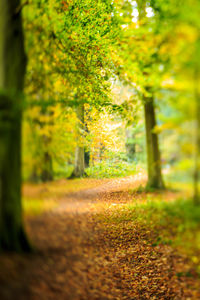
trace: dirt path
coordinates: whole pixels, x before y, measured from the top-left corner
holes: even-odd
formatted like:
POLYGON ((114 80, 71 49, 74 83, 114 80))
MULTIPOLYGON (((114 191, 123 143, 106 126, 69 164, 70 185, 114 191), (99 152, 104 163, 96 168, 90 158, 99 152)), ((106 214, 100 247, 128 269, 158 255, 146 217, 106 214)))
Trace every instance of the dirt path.
POLYGON ((146 176, 141 173, 138 174, 133 176, 129 176, 124 178, 112 179, 103 184, 96 187, 80 191, 67 194, 63 200, 61 200, 58 208, 54 210, 54 213, 58 213, 63 214, 67 213, 72 214, 79 214, 90 211, 91 213, 91 209, 95 203, 99 203, 103 197, 109 198, 112 193, 120 192, 135 188, 141 185, 141 183, 145 181, 146 176))
POLYGON ((37 253, 25 256, 14 255, 14 254, 1 257, 1 273, 0 280, 1 286, 0 299, 28 299, 32 300, 45 299, 83 300, 130 299, 198 299, 198 281, 188 277, 183 279, 176 276, 178 269, 187 264, 183 257, 179 257, 170 246, 157 247, 152 250, 148 242, 152 237, 152 233, 137 227, 127 227, 127 223, 116 230, 112 224, 108 227, 101 223, 96 216, 96 212, 103 209, 108 205, 117 205, 127 201, 132 201, 133 196, 128 191, 139 185, 144 179, 141 174, 136 176, 123 179, 111 180, 100 186, 79 192, 70 193, 61 199, 60 204, 54 210, 38 216, 27 219, 27 232, 38 249, 37 253))

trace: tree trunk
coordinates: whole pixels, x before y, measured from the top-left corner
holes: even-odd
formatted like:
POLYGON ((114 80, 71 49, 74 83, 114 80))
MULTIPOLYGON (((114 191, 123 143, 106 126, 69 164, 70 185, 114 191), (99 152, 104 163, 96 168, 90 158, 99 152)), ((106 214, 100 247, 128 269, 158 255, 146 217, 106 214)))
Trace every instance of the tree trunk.
POLYGON ((42 170, 41 177, 42 182, 52 181, 53 179, 53 171, 52 158, 49 152, 45 152, 44 155, 44 165, 42 170))
MULTIPOLYGON (((72 175, 72 177, 81 177, 84 175, 85 167, 85 152, 84 145, 82 145, 82 141, 80 141, 78 142, 81 144, 77 145, 75 152, 75 166, 74 171, 72 175)), ((85 129, 84 126, 84 104, 80 104, 76 109, 76 113, 79 121, 79 129, 80 139, 84 138, 83 137, 83 133, 85 129)))
POLYGON ((37 183, 41 180, 40 179, 37 173, 37 169, 36 166, 33 166, 33 169, 30 175, 28 180, 30 181, 28 182, 37 183))
MULTIPOLYGON (((52 156, 49 150, 49 148, 51 144, 52 140, 51 133, 50 131, 50 136, 44 135, 42 137, 42 141, 44 145, 44 149, 42 165, 41 178, 42 182, 52 181, 53 179, 53 163, 52 156)), ((49 125, 53 126, 54 124, 53 120, 52 120, 48 123, 44 123, 40 125, 43 127, 49 125)), ((49 114, 53 117, 53 113, 49 114)))
POLYGON ((160 153, 158 143, 158 138, 157 134, 153 132, 154 129, 156 125, 155 111, 154 106, 154 102, 153 98, 152 98, 145 99, 144 109, 145 115, 146 139, 147 157, 148 172, 148 176, 147 189, 160 189, 164 188, 164 185, 161 172, 161 164, 160 153))
MULTIPOLYGON (((84 150, 84 154, 85 168, 88 168, 90 164, 90 151, 85 148, 84 150)), ((86 121, 85 123, 85 113, 87 117, 88 113, 87 111, 85 112, 84 110, 84 124, 85 128, 83 129, 85 129, 85 133, 88 134, 89 134, 89 131, 88 126, 86 121)))
POLYGON ((90 163, 90 152, 85 150, 84 155, 85 164, 85 168, 89 167, 90 163))
POLYGON ((26 63, 26 57, 24 51, 23 34, 20 10, 20 0, 0 0, 0 111, 1 109, 0 118, 0 202, 0 250, 29 251, 30 247, 24 232, 22 218, 21 195, 21 113, 22 105, 20 99, 22 95, 26 63))
POLYGON ((130 160, 133 160, 135 157, 136 151, 135 136, 132 128, 126 128, 125 135, 126 133, 126 144, 125 142, 126 151, 127 155, 130 160))

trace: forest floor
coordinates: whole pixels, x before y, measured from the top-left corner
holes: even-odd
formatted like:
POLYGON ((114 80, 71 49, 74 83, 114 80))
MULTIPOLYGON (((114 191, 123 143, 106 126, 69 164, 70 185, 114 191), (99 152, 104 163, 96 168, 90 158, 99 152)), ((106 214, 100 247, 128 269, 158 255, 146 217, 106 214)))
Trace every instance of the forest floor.
POLYGON ((25 221, 27 233, 36 249, 35 253, 29 254, 3 254, 0 258, 0 299, 38 300, 55 299, 73 300, 140 299, 196 299, 200 299, 200 278, 192 261, 187 256, 161 237, 163 230, 162 226, 145 221, 148 217, 143 210, 142 216, 143 221, 136 217, 130 210, 134 202, 138 205, 149 201, 149 197, 157 197, 172 202, 180 197, 180 193, 167 190, 161 193, 151 193, 150 195, 137 188, 145 183, 145 176, 141 173, 137 175, 119 179, 111 179, 101 180, 87 179, 66 181, 66 180, 40 185, 25 185, 24 189, 25 201, 25 221), (42 204, 38 210, 38 203, 42 204))

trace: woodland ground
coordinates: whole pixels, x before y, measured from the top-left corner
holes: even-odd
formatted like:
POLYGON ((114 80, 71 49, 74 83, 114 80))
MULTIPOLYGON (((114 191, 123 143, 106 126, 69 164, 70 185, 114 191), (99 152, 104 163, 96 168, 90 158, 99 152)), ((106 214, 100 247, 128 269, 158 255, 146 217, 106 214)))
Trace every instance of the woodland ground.
POLYGON ((162 238, 163 227, 158 224, 146 223, 148 217, 144 210, 139 219, 130 210, 132 203, 143 204, 150 198, 158 197, 173 203, 180 195, 180 193, 169 191, 147 194, 143 192, 138 192, 137 188, 145 183, 145 176, 141 174, 119 179, 107 179, 101 180, 87 179, 67 181, 63 180, 52 183, 37 185, 25 185, 24 190, 25 222, 28 235, 36 248, 35 253, 26 255, 12 254, 5 254, 0 256, 0 282, 1 286, 0 299, 71 299, 75 300, 132 299, 200 299, 200 280, 194 264, 186 254, 162 238))

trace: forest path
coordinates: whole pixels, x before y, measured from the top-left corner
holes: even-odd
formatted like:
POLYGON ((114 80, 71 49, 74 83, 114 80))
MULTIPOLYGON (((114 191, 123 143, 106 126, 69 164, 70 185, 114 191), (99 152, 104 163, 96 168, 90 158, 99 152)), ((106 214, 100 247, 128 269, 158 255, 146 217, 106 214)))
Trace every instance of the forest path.
MULTIPOLYGON (((1 258, 0 299, 36 300, 40 299, 79 300, 155 299, 196 299, 200 299, 198 292, 198 280, 190 277, 178 277, 177 273, 188 267, 188 263, 168 245, 162 245, 152 246, 152 241, 156 238, 156 234, 134 222, 124 222, 117 224, 111 221, 105 222, 112 214, 113 208, 123 209, 123 205, 130 203, 135 199, 143 201, 144 193, 135 193, 134 189, 144 182, 145 178, 141 173, 136 176, 131 176, 126 178, 109 180, 89 189, 68 193, 59 200, 59 205, 51 210, 37 216, 27 217, 26 222, 28 234, 37 249, 37 253, 26 255, 5 255, 1 258)), ((170 192, 166 192, 171 197, 175 196, 170 192)))
POLYGON ((65 213, 78 214, 87 212, 94 208, 94 203, 102 201, 102 198, 107 199, 114 193, 125 191, 139 187, 143 183, 144 183, 146 179, 146 175, 140 171, 137 175, 129 176, 124 178, 120 178, 109 180, 99 185, 99 186, 74 192, 66 194, 65 198, 59 202, 59 207, 53 210, 56 213, 65 213))

